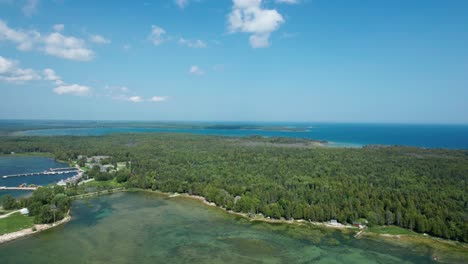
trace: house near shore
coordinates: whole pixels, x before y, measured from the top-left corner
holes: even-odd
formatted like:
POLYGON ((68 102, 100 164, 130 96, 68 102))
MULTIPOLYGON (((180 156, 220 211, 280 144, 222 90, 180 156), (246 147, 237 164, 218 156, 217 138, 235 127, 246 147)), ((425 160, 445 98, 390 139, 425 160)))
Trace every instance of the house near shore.
POLYGON ((67 185, 65 181, 64 180, 60 180, 57 184, 59 186, 66 186, 67 185))
POLYGON ((358 221, 354 221, 352 224, 352 226, 356 227, 360 229, 363 229, 367 226, 358 221))
POLYGON ((337 220, 333 219, 331 221, 330 219, 330 224, 336 226, 340 225, 337 220))
POLYGON ((23 208, 19 210, 20 214, 24 215, 28 215, 29 213, 29 212, 28 208, 23 208))

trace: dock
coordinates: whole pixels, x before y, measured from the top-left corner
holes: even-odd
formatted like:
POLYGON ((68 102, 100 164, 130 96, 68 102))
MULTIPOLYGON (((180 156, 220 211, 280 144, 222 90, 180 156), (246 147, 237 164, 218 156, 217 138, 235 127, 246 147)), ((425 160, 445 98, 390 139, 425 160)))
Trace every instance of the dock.
POLYGON ((50 169, 46 171, 40 172, 26 173, 10 175, 5 175, 1 177, 3 178, 22 177, 31 176, 48 175, 61 174, 74 173, 78 172, 78 169, 76 168, 58 168, 56 169, 50 169), (63 170, 65 169, 70 169, 68 170, 63 170))
POLYGON ((31 187, 12 187, 0 186, 0 190, 29 190, 33 191, 40 187, 41 186, 31 187))
POLYGON ((53 171, 68 170, 77 170, 77 168, 75 167, 66 167, 62 168, 50 168, 49 171, 53 171))

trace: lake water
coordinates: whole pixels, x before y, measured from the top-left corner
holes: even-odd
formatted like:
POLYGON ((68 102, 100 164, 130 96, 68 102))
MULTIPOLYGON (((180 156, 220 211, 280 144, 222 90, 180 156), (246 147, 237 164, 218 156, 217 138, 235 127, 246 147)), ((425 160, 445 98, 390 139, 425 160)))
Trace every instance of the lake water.
MULTIPOLYGON (((9 155, 7 156, 0 156, 0 186, 16 187, 23 183, 39 185, 43 186, 48 184, 55 183, 59 181, 70 177, 76 174, 75 173, 48 175, 40 175, 21 177, 3 178, 1 176, 35 172, 41 172, 49 169, 50 168, 55 168, 68 167, 68 164, 58 162, 51 158, 43 157, 29 157, 9 155)), ((7 194, 11 194, 16 197, 27 195, 31 193, 30 191, 22 191, 0 190, 0 196, 7 194)))
POLYGON ((216 208, 205 206, 199 202, 186 198, 168 198, 152 193, 118 193, 74 202, 72 209, 72 221, 63 226, 26 238, 14 241, 0 246, 0 258, 2 263, 183 263, 357 263, 432 263, 431 251, 423 247, 404 247, 368 239, 356 239, 349 235, 333 230, 325 230, 310 226, 301 227, 293 225, 258 223, 252 223, 244 219, 226 213, 216 208))
POLYGON ((276 126, 285 126, 298 128, 307 130, 303 132, 287 131, 250 130, 234 129, 169 129, 153 128, 131 127, 106 127, 84 128, 60 129, 48 129, 24 131, 15 133, 19 135, 52 136, 56 135, 95 136, 117 133, 144 132, 151 132, 155 133, 162 132, 192 133, 197 134, 232 136, 245 136, 258 135, 270 137, 287 137, 325 140, 331 142, 331 146, 359 147, 363 145, 372 144, 416 146, 421 147, 435 148, 468 149, 468 125, 410 125, 388 124, 342 124, 322 123, 300 124, 280 123, 262 124, 259 125, 276 126))

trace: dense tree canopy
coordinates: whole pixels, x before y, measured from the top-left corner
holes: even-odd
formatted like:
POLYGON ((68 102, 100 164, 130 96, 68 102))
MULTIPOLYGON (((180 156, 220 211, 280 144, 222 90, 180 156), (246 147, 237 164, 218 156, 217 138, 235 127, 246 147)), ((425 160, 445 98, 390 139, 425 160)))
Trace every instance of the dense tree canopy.
POLYGON ((131 187, 149 188, 170 192, 184 192, 201 195, 221 206, 237 211, 259 213, 275 218, 301 218, 316 221, 326 221, 332 219, 350 223, 361 218, 367 219, 371 225, 395 225, 441 237, 468 242, 468 201, 466 197, 468 174, 468 151, 459 150, 426 149, 407 147, 371 147, 356 149, 313 147, 298 141, 258 138, 235 138, 174 134, 123 134, 98 137, 5 137, 0 139, 0 152, 52 152, 59 160, 76 160, 78 155, 112 155, 110 163, 127 162, 128 170, 98 177, 113 177, 131 187))

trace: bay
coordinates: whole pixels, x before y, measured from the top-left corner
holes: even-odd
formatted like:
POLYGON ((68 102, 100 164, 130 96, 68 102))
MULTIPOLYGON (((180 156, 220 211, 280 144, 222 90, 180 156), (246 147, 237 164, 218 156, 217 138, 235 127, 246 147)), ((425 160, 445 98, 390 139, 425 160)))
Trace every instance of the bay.
MULTIPOLYGON (((376 144, 381 145, 399 145, 432 148, 468 149, 468 125, 423 125, 401 124, 371 124, 331 123, 248 123, 248 125, 253 125, 261 127, 285 127, 291 130, 233 129, 189 129, 191 128, 178 129, 147 127, 122 127, 117 125, 112 127, 61 128, 55 129, 46 129, 28 130, 14 133, 14 135, 43 136, 61 136, 65 135, 78 136, 99 136, 116 133, 188 133, 208 135, 235 136, 249 136, 258 135, 268 137, 285 137, 321 140, 329 141, 331 147, 360 147, 364 145, 376 144)), ((232 125, 232 123, 221 123, 215 124, 225 124, 232 125)))
POLYGON ((144 192, 120 193, 74 202, 72 209, 72 221, 64 225, 33 236, 14 241, 0 246, 0 258, 3 263, 432 263, 432 253, 429 249, 422 247, 406 247, 368 239, 356 239, 339 231, 318 228, 310 225, 302 226, 282 224, 254 223, 242 218, 228 214, 216 208, 206 206, 197 201, 186 198, 169 198, 157 194, 144 192))

